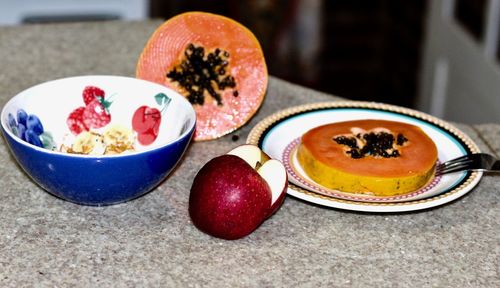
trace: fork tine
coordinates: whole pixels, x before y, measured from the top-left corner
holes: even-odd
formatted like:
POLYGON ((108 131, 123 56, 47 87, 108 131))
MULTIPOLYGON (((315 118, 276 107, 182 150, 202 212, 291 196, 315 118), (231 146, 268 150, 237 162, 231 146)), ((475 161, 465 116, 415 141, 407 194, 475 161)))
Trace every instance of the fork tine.
POLYGON ((465 170, 463 169, 468 167, 467 164, 463 164, 461 165, 457 165, 450 167, 446 167, 438 170, 437 168, 435 174, 437 176, 449 173, 461 171, 463 171, 465 170))
POLYGON ((461 166, 474 162, 474 159, 468 159, 464 158, 459 161, 454 160, 446 162, 443 163, 438 165, 436 168, 436 170, 449 169, 454 167, 461 166))
POLYGON ((469 154, 456 158, 453 159, 440 164, 439 166, 447 166, 452 165, 456 163, 459 163, 465 161, 471 161, 471 157, 474 157, 471 155, 476 155, 474 154, 469 154))
POLYGON ((476 168, 471 166, 477 166, 477 162, 481 160, 481 156, 478 154, 468 154, 463 156, 447 161, 437 166, 435 172, 437 176, 445 174, 450 173, 456 172, 464 170, 470 170, 467 168, 476 168))
POLYGON ((448 169, 451 169, 456 167, 460 167, 468 164, 474 161, 475 160, 468 158, 470 157, 460 157, 460 159, 454 159, 440 164, 436 166, 436 171, 444 171, 448 169))
POLYGON ((476 170, 489 170, 497 163, 497 159, 493 156, 489 154, 485 153, 475 153, 473 154, 469 154, 447 161, 436 166, 435 173, 437 176, 449 173, 461 171, 476 170))

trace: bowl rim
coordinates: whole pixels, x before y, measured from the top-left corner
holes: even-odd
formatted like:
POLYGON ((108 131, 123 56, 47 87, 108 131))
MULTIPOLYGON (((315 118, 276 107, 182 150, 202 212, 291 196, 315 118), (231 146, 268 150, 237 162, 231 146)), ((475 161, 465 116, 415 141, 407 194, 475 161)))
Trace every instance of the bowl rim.
POLYGON ((30 149, 34 149, 43 153, 69 157, 90 159, 113 158, 117 158, 129 156, 140 155, 146 153, 150 153, 156 150, 160 150, 179 142, 186 138, 189 134, 192 139, 196 127, 197 117, 196 113, 194 109, 187 99, 174 90, 172 89, 157 83, 132 77, 118 75, 90 74, 88 75, 71 76, 45 81, 22 90, 10 98, 3 106, 0 115, 0 123, 4 136, 7 136, 11 138, 16 142, 30 149), (55 82, 80 78, 84 79, 89 77, 96 78, 118 78, 137 82, 141 82, 146 85, 156 86, 161 89, 165 90, 179 98, 180 101, 185 103, 188 108, 189 115, 193 117, 193 120, 189 126, 178 136, 174 139, 153 148, 147 148, 142 150, 117 154, 101 155, 79 154, 69 153, 51 150, 45 148, 39 147, 21 139, 16 134, 15 136, 4 121, 7 116, 6 108, 19 96, 28 92, 40 86, 53 84, 55 82))

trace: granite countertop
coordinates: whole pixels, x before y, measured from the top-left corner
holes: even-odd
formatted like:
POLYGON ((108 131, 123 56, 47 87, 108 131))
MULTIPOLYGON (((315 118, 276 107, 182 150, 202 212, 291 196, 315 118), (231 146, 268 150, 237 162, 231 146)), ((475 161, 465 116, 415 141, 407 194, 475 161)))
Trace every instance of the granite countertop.
MULTIPOLYGON (((251 128, 265 117, 280 109, 306 103, 338 100, 342 98, 317 92, 271 77, 265 102, 256 116, 242 129, 215 141, 195 143, 188 149, 186 157, 172 175, 156 189, 141 198, 122 204, 105 207, 80 206, 53 197, 34 184, 15 163, 2 138, 0 147, 0 287, 160 287, 473 287, 500 287, 500 176, 486 175, 473 191, 453 202, 433 209, 408 213, 375 214, 349 211, 313 205, 289 196, 280 210, 251 235, 238 241, 219 240, 202 233, 191 224, 187 207, 192 178, 205 162, 244 142, 251 128)), ((147 21, 143 22, 116 22, 0 27, 0 102, 2 106, 16 93, 37 83, 68 76, 91 74, 109 74, 134 76, 136 60, 150 34, 162 22, 147 21)), ((455 125, 473 139, 483 151, 500 155, 500 124, 455 125)))

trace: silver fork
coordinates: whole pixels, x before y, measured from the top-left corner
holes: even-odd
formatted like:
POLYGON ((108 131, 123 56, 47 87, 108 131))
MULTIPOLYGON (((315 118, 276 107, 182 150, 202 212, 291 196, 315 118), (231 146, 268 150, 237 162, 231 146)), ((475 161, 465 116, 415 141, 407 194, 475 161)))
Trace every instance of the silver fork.
POLYGON ((438 165, 436 168, 436 175, 441 175, 456 172, 473 170, 477 171, 500 172, 500 161, 493 156, 489 154, 483 153, 475 153, 466 155, 450 160, 438 165))

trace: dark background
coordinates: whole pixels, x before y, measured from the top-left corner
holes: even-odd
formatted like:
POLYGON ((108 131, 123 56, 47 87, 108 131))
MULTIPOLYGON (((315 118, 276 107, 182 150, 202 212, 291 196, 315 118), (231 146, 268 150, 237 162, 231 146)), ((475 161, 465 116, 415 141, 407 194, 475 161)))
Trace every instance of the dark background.
MULTIPOLYGON (((424 47, 425 33, 433 33, 425 30, 428 1, 422 0, 312 0, 321 4, 319 16, 321 20, 316 32, 320 35, 320 45, 313 57, 306 61, 298 60, 301 48, 294 45, 299 39, 294 38, 296 30, 301 28, 296 22, 301 12, 301 3, 310 0, 248 0, 240 1, 218 0, 207 1, 199 0, 183 0, 173 1, 151 0, 150 17, 167 19, 177 14, 188 11, 206 11, 231 17, 248 27, 258 38, 264 51, 270 74, 277 77, 308 87, 354 100, 375 101, 410 107, 414 107, 419 90, 420 65, 424 47), (290 43, 284 40, 287 35, 292 37, 290 43)), ((457 0, 455 6, 455 18, 478 40, 483 36, 482 24, 485 16, 486 0, 457 0)))
POLYGON ((301 6, 298 0, 252 1, 204 1, 189 0, 185 1, 151 1, 151 17, 167 19, 177 14, 187 11, 205 11, 228 16, 240 22, 252 30, 259 40, 264 51, 270 74, 289 81, 333 94, 355 100, 377 101, 412 107, 417 93, 419 64, 422 51, 423 29, 426 10, 426 1, 375 0, 371 1, 351 0, 337 1, 321 1, 319 35, 321 35, 320 46, 314 56, 304 63, 297 60, 298 47, 292 45, 299 39, 293 39, 294 26, 301 6), (287 33, 292 35, 292 41, 284 48, 280 42, 287 33))

